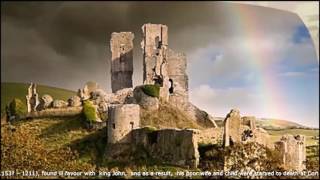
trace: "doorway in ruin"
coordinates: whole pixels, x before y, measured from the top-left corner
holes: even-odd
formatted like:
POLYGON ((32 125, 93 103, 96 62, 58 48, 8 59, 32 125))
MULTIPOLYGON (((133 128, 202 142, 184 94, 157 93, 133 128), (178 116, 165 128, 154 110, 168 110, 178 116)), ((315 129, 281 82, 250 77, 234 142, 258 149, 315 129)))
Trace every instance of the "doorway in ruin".
POLYGON ((171 79, 169 79, 170 84, 169 93, 172 94, 173 94, 174 90, 173 84, 173 80, 171 79))

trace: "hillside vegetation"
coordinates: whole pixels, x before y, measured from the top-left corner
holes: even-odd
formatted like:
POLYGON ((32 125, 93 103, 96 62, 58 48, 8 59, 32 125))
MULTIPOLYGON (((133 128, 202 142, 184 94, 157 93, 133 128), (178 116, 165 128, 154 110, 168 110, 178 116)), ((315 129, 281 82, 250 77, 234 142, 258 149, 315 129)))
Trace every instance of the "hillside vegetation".
POLYGON ((83 172, 88 171, 123 171, 129 174, 132 170, 139 171, 175 171, 184 169, 175 166, 154 164, 155 163, 148 160, 143 153, 138 156, 134 156, 136 161, 128 160, 128 162, 123 164, 116 162, 104 162, 104 155, 107 145, 106 128, 94 131, 87 130, 84 125, 82 115, 68 118, 46 118, 22 121, 15 123, 13 126, 6 124, 1 125, 1 170, 7 170, 16 169, 20 170, 25 169, 55 171, 61 170, 72 171, 79 171, 83 172), (149 165, 136 163, 141 161, 149 165))
MULTIPOLYGON (((24 102, 25 102, 26 97, 28 90, 29 84, 23 83, 1 83, 1 114, 5 111, 5 106, 11 102, 14 98, 18 98, 24 102)), ((53 99, 57 99, 66 100, 72 96, 75 95, 76 92, 73 91, 60 88, 46 86, 44 85, 37 85, 37 93, 38 91, 40 97, 45 94, 50 94, 53 98, 53 99)))
POLYGON ((141 115, 141 126, 151 126, 159 129, 162 128, 176 128, 183 129, 187 128, 198 129, 204 129, 206 125, 202 125, 189 118, 185 113, 167 103, 165 103, 161 102, 159 106, 159 110, 155 111, 147 111, 143 109, 142 108, 141 115))
POLYGON ((271 129, 269 130, 280 129, 299 128, 307 128, 307 127, 297 123, 285 120, 276 119, 272 119, 260 118, 262 119, 258 119, 257 123, 256 121, 258 127, 261 127, 265 129, 271 129))
MULTIPOLYGON (((257 118, 256 121, 256 126, 259 127, 269 130, 274 130, 291 129, 291 128, 294 129, 300 128, 305 129, 309 127, 307 127, 302 125, 291 121, 285 120, 265 118, 257 118)), ((223 117, 214 117, 216 123, 219 127, 223 127, 223 122, 225 118, 223 117)))
MULTIPOLYGON (((188 170, 181 167, 158 163, 150 158, 142 149, 137 149, 137 153, 133 153, 132 159, 128 158, 127 162, 105 161, 105 151, 107 147, 107 135, 106 128, 99 130, 90 130, 86 129, 84 123, 85 119, 83 115, 65 118, 45 118, 19 121, 13 124, 1 124, 1 170, 21 169, 54 171, 58 170, 79 171, 123 171, 129 174, 133 171, 179 171, 188 170)), ((157 128, 178 128, 182 129, 187 128, 204 129, 205 125, 197 123, 191 119, 184 113, 169 104, 161 102, 158 111, 151 111, 141 110, 141 126, 151 126, 157 128)), ((286 126, 282 125, 282 127, 291 127, 284 129, 275 128, 267 130, 271 136, 271 141, 278 141, 283 134, 301 134, 307 136, 307 167, 312 170, 319 169, 319 146, 315 137, 319 137, 319 129, 303 129, 291 128, 293 123, 286 121, 286 126)), ((188 169, 189 171, 212 170, 221 165, 221 158, 223 157, 218 148, 212 148, 210 144, 208 149, 199 146, 201 156, 199 169, 188 169)), ((2 83, 1 106, 4 102, 8 102, 11 98, 16 97, 23 99, 27 92, 28 85, 16 83, 2 83)), ((45 86, 38 86, 38 93, 41 95, 46 93, 51 95, 56 99, 66 99, 75 94, 75 92, 57 88, 53 88, 45 86)), ((276 121, 257 120, 260 122, 264 122, 268 123, 273 122, 277 125, 276 121)), ((223 127, 222 121, 218 122, 220 128, 223 127)))

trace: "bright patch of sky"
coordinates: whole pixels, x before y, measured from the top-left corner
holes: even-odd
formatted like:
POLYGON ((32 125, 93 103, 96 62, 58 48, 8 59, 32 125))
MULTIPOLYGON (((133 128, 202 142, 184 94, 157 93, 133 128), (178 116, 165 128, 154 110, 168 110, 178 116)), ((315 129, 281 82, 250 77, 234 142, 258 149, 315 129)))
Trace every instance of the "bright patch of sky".
POLYGON ((271 118, 276 118, 294 121, 304 125, 315 127, 319 127, 319 67, 314 47, 307 29, 300 21, 289 29, 269 29, 265 31, 266 37, 261 37, 261 41, 277 42, 267 49, 251 46, 244 46, 234 39, 217 44, 211 44, 205 48, 199 49, 191 54, 190 59, 189 72, 191 92, 191 101, 215 116, 225 117, 231 108, 239 108, 242 115, 254 115, 258 117, 271 118), (269 61, 262 66, 252 64, 249 58, 258 58, 256 55, 266 50, 275 53, 270 56, 269 61), (272 99, 271 104, 265 105, 265 94, 276 94, 281 96, 281 103, 276 99, 272 99), (272 92, 275 87, 269 87, 268 82, 264 81, 266 78, 272 81, 276 86, 276 90, 282 92, 272 92), (272 111, 271 106, 281 106, 281 111, 272 111), (283 34, 281 39, 278 38, 277 31, 283 34), (229 48, 231 43, 234 48, 229 48), (267 88, 261 91, 261 87, 267 88))

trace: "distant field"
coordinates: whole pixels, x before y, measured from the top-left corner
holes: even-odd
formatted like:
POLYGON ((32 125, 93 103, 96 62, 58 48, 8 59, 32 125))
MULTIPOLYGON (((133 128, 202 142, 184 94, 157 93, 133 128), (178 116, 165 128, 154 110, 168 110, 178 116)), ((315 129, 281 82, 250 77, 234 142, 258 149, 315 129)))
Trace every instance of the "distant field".
MULTIPOLYGON (((291 121, 285 120, 274 119, 268 118, 257 118, 256 121, 256 126, 259 127, 269 130, 276 130, 287 129, 291 129, 304 128, 302 129, 308 128, 305 126, 291 121)), ((224 119, 223 117, 214 117, 216 123, 219 127, 223 127, 223 123, 224 119)))
MULTIPOLYGON (((10 101, 14 98, 18 98, 24 101, 26 97, 29 85, 30 84, 20 83, 1 83, 1 112, 3 112, 5 108, 6 104, 10 103, 10 101)), ((52 99, 57 99, 66 100, 73 95, 75 95, 76 92, 64 89, 52 87, 41 85, 37 85, 37 93, 38 91, 40 97, 45 94, 49 94, 54 98, 52 99)))
POLYGON ((275 119, 270 119, 272 118, 267 119, 265 118, 261 118, 263 119, 258 119, 257 123, 256 121, 258 127, 261 127, 265 129, 280 129, 295 128, 300 127, 304 128, 305 126, 302 125, 297 123, 285 120, 275 119))

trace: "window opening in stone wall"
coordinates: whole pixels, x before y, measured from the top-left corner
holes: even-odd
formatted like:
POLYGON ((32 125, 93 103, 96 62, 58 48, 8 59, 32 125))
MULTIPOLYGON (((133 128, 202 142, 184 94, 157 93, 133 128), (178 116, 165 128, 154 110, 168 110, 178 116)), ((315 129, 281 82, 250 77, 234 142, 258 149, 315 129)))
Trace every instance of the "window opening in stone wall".
POLYGON ((113 125, 113 129, 115 129, 115 123, 111 124, 113 125))
POLYGON ((120 63, 124 63, 125 61, 125 50, 124 45, 121 45, 120 48, 120 63))
POLYGON ((170 84, 169 93, 172 94, 174 92, 173 81, 172 79, 169 79, 170 84))
POLYGON ((131 131, 132 130, 134 126, 134 122, 130 122, 131 127, 131 131))

